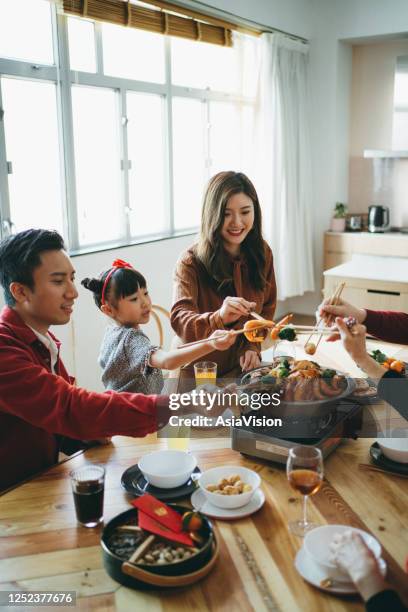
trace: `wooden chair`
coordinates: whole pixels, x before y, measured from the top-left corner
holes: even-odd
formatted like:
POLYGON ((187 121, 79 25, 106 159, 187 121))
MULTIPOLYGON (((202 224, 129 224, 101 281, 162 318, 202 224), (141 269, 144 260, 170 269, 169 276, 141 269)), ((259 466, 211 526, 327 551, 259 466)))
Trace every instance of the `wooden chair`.
POLYGON ((159 305, 153 304, 152 307, 152 316, 156 323, 158 329, 159 339, 159 346, 163 349, 164 339, 164 332, 162 323, 160 315, 167 319, 168 322, 170 322, 170 313, 164 308, 159 305))

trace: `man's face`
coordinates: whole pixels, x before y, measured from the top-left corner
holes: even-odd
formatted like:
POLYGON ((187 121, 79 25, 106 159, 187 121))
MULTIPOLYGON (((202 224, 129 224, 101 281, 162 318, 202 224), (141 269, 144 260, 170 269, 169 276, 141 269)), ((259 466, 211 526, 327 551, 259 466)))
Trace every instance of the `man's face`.
POLYGON ((34 287, 32 291, 26 288, 26 299, 22 305, 24 311, 32 321, 37 323, 42 327, 48 327, 52 325, 59 325, 68 323, 73 309, 74 301, 79 296, 74 283, 75 271, 69 258, 65 251, 60 250, 44 251, 40 256, 42 264, 33 271, 34 287))

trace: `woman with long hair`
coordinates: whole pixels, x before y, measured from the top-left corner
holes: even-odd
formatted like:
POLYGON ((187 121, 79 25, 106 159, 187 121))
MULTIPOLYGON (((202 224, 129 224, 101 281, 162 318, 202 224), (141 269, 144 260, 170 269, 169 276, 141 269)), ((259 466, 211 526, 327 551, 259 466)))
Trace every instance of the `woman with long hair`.
MULTIPOLYGON (((187 250, 178 261, 175 274, 174 302, 171 313, 172 327, 184 343, 207 337, 215 330, 238 328, 250 317, 250 311, 254 311, 269 319, 273 319, 276 303, 276 287, 271 250, 263 238, 262 231, 261 209, 256 191, 250 180, 242 173, 230 171, 218 173, 210 180, 205 193, 202 210, 201 227, 198 243, 187 250)), ((239 336, 239 342, 223 353, 216 351, 207 357, 218 364, 218 374, 225 374, 240 364, 243 371, 255 368, 260 364, 260 345, 248 342, 243 336, 239 336)))

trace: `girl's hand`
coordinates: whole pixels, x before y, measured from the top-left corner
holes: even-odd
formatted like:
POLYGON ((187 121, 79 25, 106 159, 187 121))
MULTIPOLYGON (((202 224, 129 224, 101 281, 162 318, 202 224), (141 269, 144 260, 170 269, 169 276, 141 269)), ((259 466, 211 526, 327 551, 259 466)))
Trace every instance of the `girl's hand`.
POLYGON ((222 321, 225 325, 230 324, 235 322, 243 316, 247 316, 250 311, 256 307, 256 302, 250 302, 240 297, 226 297, 220 309, 220 314, 222 321))
POLYGON ((366 310, 358 308, 340 299, 338 305, 334 306, 329 305, 329 299, 325 299, 318 307, 316 313, 316 317, 318 320, 322 318, 326 324, 332 324, 334 317, 354 317, 358 323, 362 324, 366 318, 367 314, 366 310))
POLYGON ((209 344, 214 350, 218 350, 222 351, 226 350, 231 347, 234 343, 237 336, 231 331, 215 330, 211 335, 208 340, 209 340, 209 344))
POLYGON ((240 358, 240 365, 243 371, 251 370, 260 366, 261 362, 259 355, 256 351, 250 350, 246 350, 244 354, 240 358))

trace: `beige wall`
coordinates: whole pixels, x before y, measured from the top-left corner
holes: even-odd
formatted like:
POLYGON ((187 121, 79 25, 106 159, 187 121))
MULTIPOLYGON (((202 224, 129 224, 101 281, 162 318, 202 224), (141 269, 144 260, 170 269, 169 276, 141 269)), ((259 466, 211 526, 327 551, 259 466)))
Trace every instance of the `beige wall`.
POLYGON ((362 158, 364 149, 392 149, 392 132, 395 59, 400 55, 408 55, 408 40, 398 40, 373 44, 357 45, 353 47, 351 100, 350 113, 349 208, 351 212, 366 212, 369 204, 380 204, 389 206, 391 210, 391 224, 397 226, 408 225, 408 208, 406 195, 408 184, 408 160, 375 160, 362 158))

